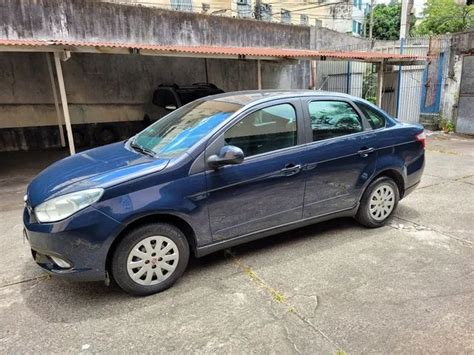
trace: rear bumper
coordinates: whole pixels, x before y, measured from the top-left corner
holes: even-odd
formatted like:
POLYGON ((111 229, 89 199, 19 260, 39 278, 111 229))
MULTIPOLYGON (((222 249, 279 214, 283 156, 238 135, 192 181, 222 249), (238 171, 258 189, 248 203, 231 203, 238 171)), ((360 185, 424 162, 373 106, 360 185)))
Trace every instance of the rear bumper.
POLYGON ((425 156, 423 150, 420 155, 413 161, 407 166, 407 175, 406 186, 403 197, 405 197, 415 190, 420 183, 425 166, 425 156))
POLYGON ((419 181, 410 187, 405 189, 405 190, 403 198, 404 198, 414 191, 419 184, 421 182, 419 181))
POLYGON ((97 210, 89 207, 60 222, 54 223, 39 223, 31 222, 29 211, 25 208, 24 215, 24 234, 30 245, 35 262, 46 271, 51 274, 78 281, 97 281, 104 280, 106 276, 106 258, 114 236, 121 228, 121 224, 97 210), (62 267, 55 262, 58 258, 70 265, 69 267, 62 267))

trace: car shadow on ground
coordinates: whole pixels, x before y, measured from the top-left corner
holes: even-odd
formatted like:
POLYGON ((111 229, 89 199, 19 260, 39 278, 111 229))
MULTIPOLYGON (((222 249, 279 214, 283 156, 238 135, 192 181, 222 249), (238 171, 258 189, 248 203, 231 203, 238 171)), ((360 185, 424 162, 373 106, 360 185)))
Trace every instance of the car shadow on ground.
MULTIPOLYGON (((336 247, 356 238, 364 238, 370 236, 366 233, 360 233, 361 226, 350 218, 334 220, 312 225, 258 240, 200 258, 191 257, 187 270, 181 279, 170 289, 158 294, 146 297, 133 297, 123 292, 114 284, 108 287, 102 282, 90 282, 86 283, 72 282, 53 277, 41 278, 37 281, 25 282, 20 285, 23 299, 26 304, 36 315, 49 322, 56 323, 74 323, 89 319, 106 319, 118 314, 131 313, 140 308, 149 307, 151 303, 156 306, 163 302, 163 307, 175 297, 179 297, 184 292, 193 292, 194 288, 205 287, 219 291, 218 286, 214 285, 213 277, 222 277, 225 267, 228 274, 242 272, 234 263, 236 256, 242 259, 249 257, 258 258, 259 266, 276 261, 267 261, 266 254, 280 253, 277 259, 281 262, 285 258, 294 258, 291 252, 296 244, 300 244, 297 253, 299 257, 324 249, 336 247), (358 234, 346 233, 352 229, 359 229, 358 234)), ((29 269, 32 264, 25 264, 29 269)))
POLYGON ((396 221, 397 217, 401 218, 405 218, 409 217, 410 220, 415 220, 419 219, 422 215, 421 213, 420 215, 420 210, 424 210, 425 208, 422 204, 413 206, 411 206, 403 203, 398 205, 397 209, 394 214, 395 218, 396 221))

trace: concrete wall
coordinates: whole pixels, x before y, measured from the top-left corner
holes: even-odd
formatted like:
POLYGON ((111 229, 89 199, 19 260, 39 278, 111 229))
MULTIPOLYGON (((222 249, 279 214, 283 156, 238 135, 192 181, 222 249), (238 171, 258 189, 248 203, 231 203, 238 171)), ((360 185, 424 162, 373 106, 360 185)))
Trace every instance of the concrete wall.
POLYGON ((460 87, 456 125, 456 131, 460 133, 469 134, 474 135, 474 63, 474 55, 463 55, 463 62, 462 75, 460 87))
MULTIPOLYGON (((204 60, 162 57, 144 57, 113 55, 74 54, 63 66, 67 94, 73 124, 97 122, 116 122, 142 119, 146 109, 145 104, 150 102, 154 88, 164 82, 176 82, 181 85, 187 80, 198 82, 205 81, 204 60)), ((0 67, 5 68, 2 72, 4 78, 0 82, 0 128, 53 125, 57 122, 50 79, 46 62, 46 53, 1 53, 0 58, 0 67)))
POLYGON ((473 71, 472 65, 467 68, 463 68, 468 61, 464 58, 470 55, 474 55, 474 30, 469 32, 457 33, 450 36, 450 47, 446 52, 446 62, 444 76, 442 100, 440 116, 450 121, 454 122, 457 131, 464 133, 474 134, 472 128, 474 124, 470 123, 474 115, 471 108, 467 109, 472 101, 472 94, 467 93, 473 89, 463 90, 462 86, 469 82, 469 76, 473 71))
MULTIPOLYGON (((136 120, 141 120, 148 110, 157 110, 150 104, 153 92, 161 83, 175 83, 179 85, 188 85, 195 82, 205 82, 205 60, 198 58, 182 58, 97 54, 73 54, 70 60, 63 63, 63 70, 68 100, 73 124, 99 122, 110 122, 136 120)), ((0 53, 0 99, 0 128, 55 125, 56 119, 53 96, 45 53, 0 53)), ((207 59, 209 81, 226 91, 257 89, 257 72, 256 61, 207 59)), ((302 88, 308 85, 308 66, 297 63, 290 65, 262 62, 262 88, 302 88)))
MULTIPOLYGON (((121 139, 143 126, 135 125, 131 129, 129 122, 142 121, 146 113, 154 119, 163 116, 167 112, 151 104, 152 93, 160 83, 175 83, 182 85, 205 81, 205 59, 96 54, 73 54, 69 61, 62 63, 72 124, 78 129, 80 125, 95 123, 114 124, 121 139)), ((0 150, 11 150, 50 147, 59 146, 59 137, 56 133, 57 119, 45 53, 0 53, 0 124, 0 150), (25 133, 26 127, 38 127, 43 133, 36 136, 25 133), (36 139, 45 143, 40 145, 36 139)), ((207 64, 209 81, 226 91, 257 89, 257 61, 208 59, 207 64)), ((262 62, 262 88, 300 88, 307 87, 309 79, 309 67, 308 63, 282 64, 262 62)), ((83 145, 88 145, 88 138, 83 145)))
POLYGON ((333 30, 321 27, 310 27, 310 48, 316 50, 325 49, 325 50, 329 49, 350 50, 354 49, 361 50, 368 50, 370 47, 370 42, 369 40, 347 35, 343 33, 337 32, 333 30))
POLYGON ((90 40, 139 43, 167 44, 249 46, 300 48, 306 48, 310 38, 309 27, 287 25, 196 14, 147 7, 120 5, 96 1, 68 0, 1 0, 0 5, 0 37, 9 38, 35 38, 40 39, 63 38, 74 40, 90 40))
POLYGON ((151 7, 120 5, 104 2, 76 0, 3 0, 0 4, 0 21, 3 25, 0 31, 0 38, 22 39, 29 38, 44 39, 65 38, 73 40, 90 40, 135 43, 243 46, 313 49, 335 48, 367 44, 367 40, 351 36, 322 27, 299 26, 199 14, 165 10, 151 7))

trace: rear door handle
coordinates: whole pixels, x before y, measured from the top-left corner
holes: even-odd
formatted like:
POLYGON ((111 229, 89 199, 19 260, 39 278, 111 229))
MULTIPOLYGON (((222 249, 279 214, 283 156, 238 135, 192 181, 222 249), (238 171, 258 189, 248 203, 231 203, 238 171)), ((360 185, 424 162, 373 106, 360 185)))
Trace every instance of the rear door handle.
POLYGON ((280 171, 283 175, 288 176, 294 175, 300 172, 302 168, 303 167, 299 164, 296 165, 292 163, 285 165, 285 168, 281 169, 280 171))
POLYGON ((362 157, 368 157, 369 154, 375 151, 375 148, 371 147, 372 148, 365 148, 366 147, 362 148, 362 149, 358 151, 358 154, 362 157))

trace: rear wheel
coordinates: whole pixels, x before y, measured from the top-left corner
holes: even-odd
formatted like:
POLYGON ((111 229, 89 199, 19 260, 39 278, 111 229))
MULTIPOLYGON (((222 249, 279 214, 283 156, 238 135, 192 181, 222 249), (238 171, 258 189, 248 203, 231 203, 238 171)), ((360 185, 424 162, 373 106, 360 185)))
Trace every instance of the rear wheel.
POLYGON ((380 177, 370 184, 364 193, 356 217, 357 221, 367 227, 375 228, 383 226, 392 216, 397 206, 399 199, 399 190, 397 185, 394 180, 388 177, 380 177))
POLYGON ((189 246, 183 233, 173 225, 157 223, 144 225, 132 230, 125 235, 115 250, 112 259, 111 270, 113 278, 122 289, 130 294, 142 296, 160 292, 172 286, 183 273, 187 265, 189 257, 189 246))

